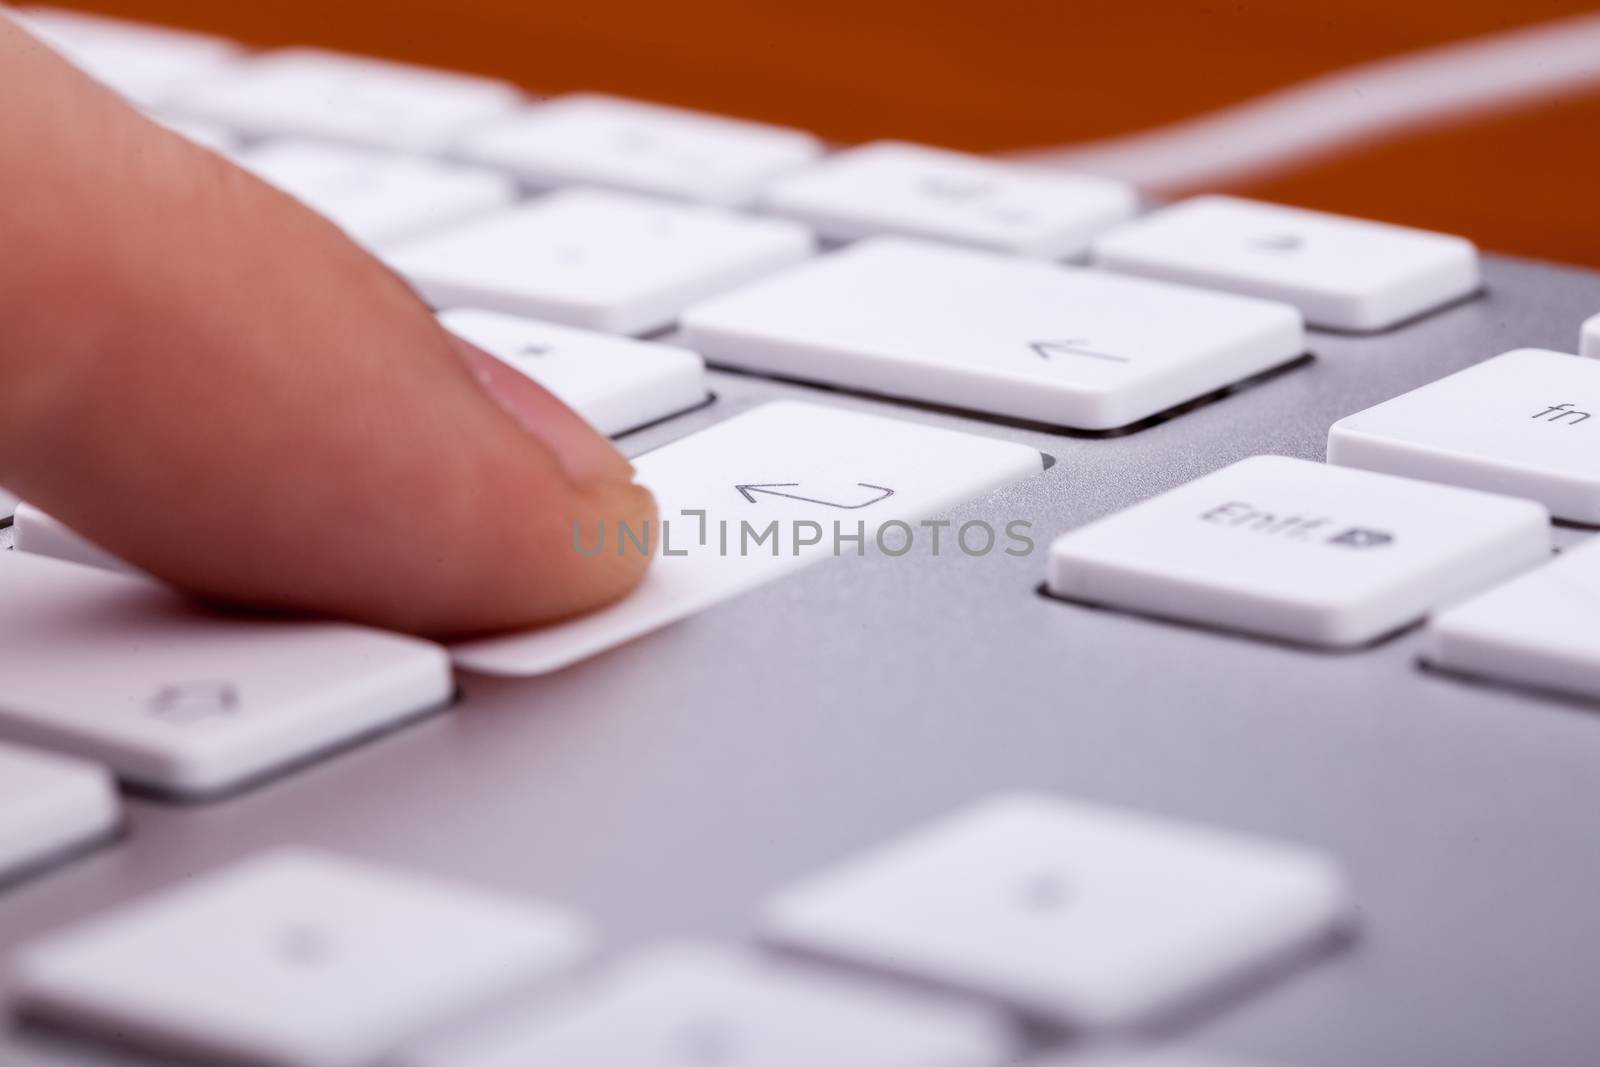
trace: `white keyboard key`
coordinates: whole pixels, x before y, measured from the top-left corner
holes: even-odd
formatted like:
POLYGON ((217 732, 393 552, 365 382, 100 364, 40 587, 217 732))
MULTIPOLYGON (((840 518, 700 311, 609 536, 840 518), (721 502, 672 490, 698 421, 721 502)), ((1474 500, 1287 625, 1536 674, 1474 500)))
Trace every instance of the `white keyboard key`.
POLYGON ((671 345, 637 341, 500 313, 470 309, 453 309, 440 314, 440 321, 453 332, 538 382, 605 434, 619 434, 703 404, 709 395, 704 363, 699 354, 671 345))
POLYGON ((120 809, 112 778, 105 769, 97 765, 36 750, 0 743, 0 885, 34 868, 111 835, 120 821, 120 809))
POLYGON ((1061 536, 1051 545, 1048 589, 1057 596, 1312 645, 1343 647, 1365 644, 1418 620, 1435 609, 1546 559, 1551 548, 1547 510, 1532 502, 1280 456, 1254 456, 1061 536))
POLYGON ((1087 430, 1119 428, 1293 359, 1305 351, 1300 315, 1287 305, 898 238, 877 238, 692 308, 684 317, 684 342, 715 363, 1087 430))
POLYGON ((1600 363, 1559 352, 1525 349, 1505 353, 1336 422, 1329 431, 1328 462, 1529 498, 1545 504, 1555 517, 1600 525, 1600 363))
POLYGON ((1593 358, 1600 358, 1600 313, 1586 320, 1582 327, 1580 342, 1580 352, 1584 357, 1593 358))
POLYGON ((178 91, 202 83, 223 73, 240 54, 239 46, 217 37, 54 8, 37 7, 18 12, 20 23, 83 71, 140 106, 152 106, 165 100, 178 91))
POLYGON ((548 188, 574 184, 600 186, 727 206, 748 203, 773 176, 805 163, 821 153, 819 141, 800 131, 603 95, 575 94, 544 102, 467 137, 457 151, 463 157, 511 171, 532 184, 548 188))
POLYGON ((1381 330, 1477 291, 1480 283, 1476 248, 1465 239, 1415 229, 1223 196, 1205 196, 1179 203, 1105 234, 1094 243, 1094 262, 1111 269, 1286 301, 1298 305, 1311 325, 1358 331, 1381 330))
POLYGON ((521 314, 587 328, 627 334, 644 333, 670 325, 685 306, 808 257, 814 241, 807 230, 791 223, 597 190, 574 190, 560 193, 397 246, 385 256, 435 307, 470 306, 521 314))
POLYGON ((1092 1051, 1027 1062, 1018 1067, 1270 1067, 1258 1060, 1245 1060, 1184 1047, 1162 1047, 1153 1050, 1120 1049, 1112 1051, 1092 1051))
MULTIPOLYGON (((918 522, 1042 469, 1040 453, 1018 444, 810 404, 783 402, 764 405, 637 457, 637 481, 654 492, 664 524, 648 542, 656 558, 639 588, 626 598, 597 612, 530 632, 458 643, 450 649, 457 665, 491 674, 532 675, 553 671, 667 625, 830 555, 864 552, 884 524, 918 522), (836 532, 860 541, 835 540, 836 532)), ((624 543, 615 527, 606 529, 599 550, 595 529, 576 531, 585 553, 617 552, 624 543)), ((884 539, 890 551, 900 552, 907 535, 896 525, 884 539)), ((985 543, 980 530, 968 537, 974 552, 985 543)), ((995 552, 1007 544, 1004 530, 995 531, 995 552)))
POLYGON ((66 751, 108 765, 127 780, 181 795, 204 795, 227 789, 444 705, 454 690, 444 651, 420 640, 345 624, 230 617, 208 612, 147 580, 13 551, 0 553, 0 601, 15 621, 0 648, 0 737, 66 751))
POLYGON ((276 141, 243 151, 235 158, 238 163, 336 223, 358 242, 374 246, 406 238, 511 204, 518 194, 513 179, 496 172, 416 157, 310 142, 276 141))
POLYGON ((1012 1037, 998 1019, 981 1009, 928 1000, 895 989, 772 962, 748 952, 691 942, 655 948, 626 961, 607 977, 487 1027, 461 1041, 443 1043, 402 1060, 406 1067, 790 1067, 993 1067, 1011 1061, 1012 1037))
POLYGON ((218 124, 179 117, 151 114, 150 119, 202 146, 223 154, 230 154, 240 147, 240 140, 233 132, 218 124))
POLYGON ((279 1067, 364 1067, 429 1027, 451 1021, 485 1000, 519 990, 570 966, 584 951, 586 936, 577 921, 542 904, 307 850, 285 849, 252 858, 26 945, 12 961, 12 986, 25 1011, 177 1054, 279 1067))
POLYGON ((1311 850, 1046 796, 1021 795, 996 798, 957 813, 779 894, 765 909, 764 930, 775 941, 1003 999, 1025 1010, 1077 1027, 1120 1027, 1148 1020, 1326 936, 1348 913, 1347 889, 1341 872, 1329 859, 1311 850))
POLYGON ((0 487, 0 520, 11 519, 19 503, 19 498, 0 487))
POLYGON ((1134 215, 1139 196, 1131 186, 1114 180, 1012 166, 961 153, 896 142, 879 142, 841 153, 773 184, 764 201, 778 213, 808 224, 824 237, 847 241, 880 234, 897 234, 949 241, 1024 255, 1058 258, 1083 252, 1097 233, 1134 215))
POLYGON ((13 522, 13 548, 17 551, 127 574, 140 574, 136 568, 92 542, 45 512, 23 501, 16 506, 13 522))
POLYGON ((1425 635, 1425 658, 1434 665, 1477 676, 1600 700, 1600 538, 1563 551, 1555 560, 1437 615, 1425 635))
POLYGON ((270 53, 238 66, 228 77, 205 85, 174 100, 171 106, 187 115, 217 122, 252 136, 314 138, 373 148, 420 152, 436 152, 459 138, 465 128, 502 116, 521 104, 521 93, 511 85, 493 79, 299 47, 270 53))

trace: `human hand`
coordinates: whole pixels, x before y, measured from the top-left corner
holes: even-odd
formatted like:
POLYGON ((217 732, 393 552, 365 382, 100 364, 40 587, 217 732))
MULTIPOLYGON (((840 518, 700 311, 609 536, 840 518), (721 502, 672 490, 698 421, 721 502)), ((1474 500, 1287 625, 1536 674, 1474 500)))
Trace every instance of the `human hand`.
POLYGON ((573 525, 653 519, 655 503, 612 444, 537 384, 443 330, 407 285, 327 222, 242 170, 140 115, 0 16, 0 483, 111 552, 202 599, 262 608, 330 615, 439 637, 539 624, 590 609, 627 593, 649 562, 641 555, 586 557, 572 550, 573 525))

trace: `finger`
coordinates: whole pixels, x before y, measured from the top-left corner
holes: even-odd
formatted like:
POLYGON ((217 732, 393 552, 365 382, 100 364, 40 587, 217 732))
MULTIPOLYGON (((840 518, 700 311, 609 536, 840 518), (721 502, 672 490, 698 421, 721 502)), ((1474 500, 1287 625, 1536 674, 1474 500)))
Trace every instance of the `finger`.
POLYGON ((573 526, 649 520, 655 505, 612 445, 538 386, 447 334, 405 285, 326 222, 237 168, 143 118, 0 21, 0 312, 0 482, 124 559, 201 597, 250 605, 330 614, 420 633, 456 635, 544 622, 593 608, 631 589, 647 561, 638 555, 585 557, 573 548, 573 526))

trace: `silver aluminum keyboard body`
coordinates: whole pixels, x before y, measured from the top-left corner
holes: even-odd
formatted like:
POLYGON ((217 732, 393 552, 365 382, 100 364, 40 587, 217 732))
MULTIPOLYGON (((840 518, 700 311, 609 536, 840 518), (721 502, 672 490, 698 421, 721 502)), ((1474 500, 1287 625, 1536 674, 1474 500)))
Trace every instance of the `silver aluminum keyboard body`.
MULTIPOLYGON (((908 555, 831 560, 556 675, 521 682, 464 676, 458 708, 223 802, 193 807, 133 798, 128 840, 0 894, 0 955, 29 936, 281 842, 314 845, 563 902, 592 919, 607 954, 676 933, 748 936, 758 902, 773 889, 940 813, 1000 790, 1031 786, 1315 846, 1342 858, 1352 877, 1361 928, 1347 946, 1191 1020, 1180 1031, 1193 1046, 1308 1067, 1573 1065, 1592 1062, 1600 1041, 1600 924, 1592 919, 1600 853, 1600 708, 1461 681, 1420 670, 1415 630, 1356 653, 1312 651, 1057 602, 1038 595, 1049 537, 1251 454, 1269 452, 1320 459, 1333 420, 1512 347, 1572 348, 1579 323, 1600 305, 1600 274, 1489 256, 1483 295, 1390 332, 1365 337, 1312 332, 1313 361, 1136 433, 1106 438, 1074 436, 740 374, 714 373, 715 402, 622 439, 634 455, 770 399, 790 396, 1026 442, 1057 459, 1048 471, 953 513, 952 519, 1031 520, 1039 549, 1027 558, 908 555)), ((0 1038, 0 1063, 59 1065, 152 1063, 87 1043, 29 1029, 0 1038)), ((1587 532, 1562 526, 1557 541, 1575 542, 1587 532)), ((416 538, 430 538, 426 513, 418 513, 416 538)))
MULTIPOLYGON (((1441 676, 1420 666, 1416 628, 1349 653, 1318 651, 1056 601, 1039 594, 1053 536, 1259 452, 1321 459, 1333 421, 1512 348, 1574 349, 1580 323, 1600 308, 1600 274, 1489 256, 1484 293, 1381 334, 1310 333, 1311 358, 1126 435, 1077 434, 715 369, 711 403, 624 436, 621 447, 635 456, 773 399, 796 398, 1020 442, 1055 458, 1048 470, 949 514, 951 521, 1030 522, 1033 554, 875 556, 826 561, 554 675, 519 681, 461 674, 457 706, 217 802, 189 805, 129 795, 129 825, 120 840, 0 888, 0 964, 24 941, 278 845, 315 846, 549 901, 581 914, 597 929, 602 963, 681 934, 751 941, 758 907, 771 893, 934 817, 998 793, 1030 788, 1312 847, 1335 857, 1349 874, 1358 923, 1353 936, 1196 1006, 1165 1031, 1189 1047, 1292 1067, 1589 1065, 1600 1047, 1600 924, 1590 919, 1600 867, 1600 705, 1441 676)), ((0 1067, 131 1067, 175 1062, 16 1022, 0 976, 0 1067)), ((1038 1026, 1032 1051, 1072 1050, 1072 1037, 1038 1026)), ((1556 543, 1571 546, 1592 533, 1558 525, 1556 543)), ((425 510, 417 513, 418 543, 432 537, 425 510)))

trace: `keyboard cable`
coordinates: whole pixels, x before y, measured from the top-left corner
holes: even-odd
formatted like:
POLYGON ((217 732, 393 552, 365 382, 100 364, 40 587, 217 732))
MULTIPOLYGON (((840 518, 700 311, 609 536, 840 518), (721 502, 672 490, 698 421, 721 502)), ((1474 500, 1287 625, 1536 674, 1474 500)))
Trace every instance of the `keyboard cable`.
POLYGON ((1118 178, 1156 194, 1253 179, 1298 167, 1321 157, 1420 128, 1512 111, 1600 87, 1600 13, 1576 16, 1387 57, 1314 78, 1197 117, 1143 131, 1073 145, 1022 150, 1006 154, 1016 161, 1118 178))

